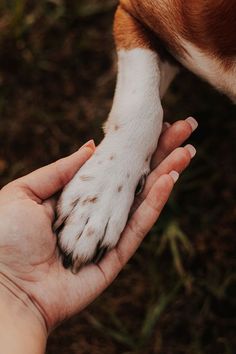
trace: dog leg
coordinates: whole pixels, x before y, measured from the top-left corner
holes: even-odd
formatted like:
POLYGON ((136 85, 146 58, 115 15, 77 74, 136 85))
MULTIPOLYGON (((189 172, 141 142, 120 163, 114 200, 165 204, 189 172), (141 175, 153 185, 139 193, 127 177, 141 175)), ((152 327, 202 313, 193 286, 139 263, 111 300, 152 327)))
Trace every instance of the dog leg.
POLYGON ((149 36, 138 22, 119 6, 116 14, 114 30, 118 53, 118 74, 117 85, 112 109, 105 127, 105 137, 90 160, 79 171, 63 192, 58 205, 58 219, 55 227, 60 228, 59 237, 59 245, 65 256, 65 264, 72 265, 73 272, 77 272, 81 265, 93 259, 95 255, 105 249, 112 249, 117 243, 121 233, 125 227, 130 209, 133 202, 136 188, 140 180, 148 174, 151 157, 157 146, 158 139, 162 128, 163 112, 160 97, 167 88, 176 71, 170 64, 162 62, 159 56, 153 49, 149 36))

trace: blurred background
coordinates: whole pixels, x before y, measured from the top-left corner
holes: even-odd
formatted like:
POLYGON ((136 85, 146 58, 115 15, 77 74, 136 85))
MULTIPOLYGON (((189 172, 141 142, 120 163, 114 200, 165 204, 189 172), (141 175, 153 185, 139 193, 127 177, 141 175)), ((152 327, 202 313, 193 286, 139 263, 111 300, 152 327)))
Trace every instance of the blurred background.
MULTIPOLYGON (((236 274, 235 269, 236 195, 236 110, 229 100, 188 72, 183 71, 175 81, 164 101, 165 119, 170 122, 192 115, 199 120, 199 128, 190 140, 197 148, 198 154, 188 171, 183 174, 162 216, 135 256, 125 268, 113 285, 93 304, 79 315, 65 323, 52 334, 48 343, 47 354, 118 354, 122 353, 163 354, 234 354, 235 320, 236 274)), ((77 1, 61 0, 0 0, 0 185, 2 186, 13 179, 74 151, 91 137, 99 142, 102 137, 101 127, 111 107, 116 75, 116 58, 112 36, 112 23, 117 0, 81 0, 77 1)))

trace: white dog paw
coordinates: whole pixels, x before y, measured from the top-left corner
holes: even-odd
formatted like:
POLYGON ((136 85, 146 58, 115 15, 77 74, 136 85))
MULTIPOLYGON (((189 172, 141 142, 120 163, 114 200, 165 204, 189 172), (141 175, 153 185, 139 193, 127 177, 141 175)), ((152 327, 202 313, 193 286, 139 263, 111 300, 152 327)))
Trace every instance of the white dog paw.
POLYGON ((128 161, 124 155, 116 156, 115 153, 106 154, 98 151, 80 170, 64 190, 58 204, 58 218, 54 226, 58 231, 58 241, 60 249, 64 256, 64 267, 72 267, 72 271, 76 273, 82 265, 87 263, 92 260, 99 259, 104 252, 115 247, 126 224, 130 209, 133 202, 135 191, 139 181, 148 171, 148 164, 147 160, 142 165, 138 164, 137 169, 128 161))

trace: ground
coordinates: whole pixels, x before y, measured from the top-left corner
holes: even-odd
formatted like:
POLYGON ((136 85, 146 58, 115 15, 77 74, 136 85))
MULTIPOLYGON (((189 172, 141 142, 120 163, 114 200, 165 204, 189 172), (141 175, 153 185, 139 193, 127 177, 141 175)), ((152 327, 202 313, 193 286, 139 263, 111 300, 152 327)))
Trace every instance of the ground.
MULTIPOLYGON (((165 119, 170 122, 192 115, 199 120, 199 128, 190 140, 198 150, 197 156, 188 171, 184 173, 177 185, 175 191, 162 216, 140 249, 111 287, 92 305, 78 315, 55 330, 48 343, 47 354, 104 354, 136 353, 149 354, 234 354, 236 277, 234 251, 235 247, 236 211, 235 199, 236 191, 235 177, 236 173, 236 110, 229 100, 184 70, 175 81, 165 99, 165 119)), ((4 184, 11 180, 73 151, 90 138, 99 142, 102 136, 101 126, 107 116, 111 105, 115 81, 116 59, 112 37, 112 22, 116 1, 110 0, 87 0, 73 1, 57 0, 34 2, 26 0, 2 1, 0 6, 0 185, 4 184)))

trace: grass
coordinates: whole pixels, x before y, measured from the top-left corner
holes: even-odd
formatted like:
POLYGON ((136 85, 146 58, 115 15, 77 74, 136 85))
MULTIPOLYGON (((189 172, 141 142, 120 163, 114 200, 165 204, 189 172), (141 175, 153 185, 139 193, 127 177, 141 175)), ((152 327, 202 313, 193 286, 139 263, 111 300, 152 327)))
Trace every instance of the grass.
MULTIPOLYGON (((172 121, 194 115, 201 125, 190 141, 197 147, 198 153, 195 160, 179 181, 172 197, 161 218, 135 256, 111 287, 92 305, 81 314, 60 327, 50 337, 47 354, 84 353, 201 354, 233 354, 235 345, 235 303, 236 281, 234 252, 236 223, 236 212, 235 199, 236 133, 235 107, 224 97, 190 74, 184 71, 171 87, 164 103, 166 121, 172 121)), ((57 0, 35 2, 19 0, 5 1, 1 0, 0 6, 0 185, 71 152, 92 136, 98 141, 102 138, 101 126, 110 109, 115 82, 116 63, 112 38, 112 22, 116 1, 83 0, 74 2, 57 0)))

